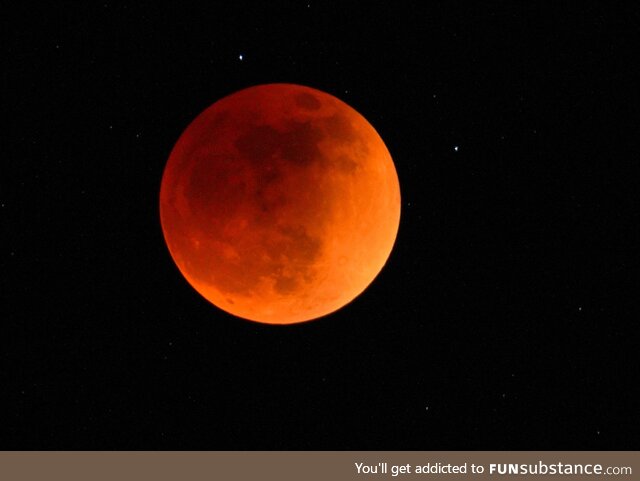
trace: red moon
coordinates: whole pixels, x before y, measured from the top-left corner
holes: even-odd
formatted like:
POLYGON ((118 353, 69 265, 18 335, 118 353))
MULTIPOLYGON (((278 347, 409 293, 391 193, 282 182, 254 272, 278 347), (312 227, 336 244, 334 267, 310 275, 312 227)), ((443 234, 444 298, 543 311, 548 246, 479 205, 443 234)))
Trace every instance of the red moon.
POLYGON ((400 192, 398 178, 391 156, 379 135, 363 116, 336 97, 315 89, 291 84, 267 84, 244 89, 217 101, 198 116, 181 135, 171 153, 163 175, 160 194, 160 218, 165 239, 172 257, 185 279, 207 300, 227 312, 244 319, 271 324, 288 324, 308 321, 334 312, 353 300, 374 280, 388 259, 396 238, 400 216, 400 192))

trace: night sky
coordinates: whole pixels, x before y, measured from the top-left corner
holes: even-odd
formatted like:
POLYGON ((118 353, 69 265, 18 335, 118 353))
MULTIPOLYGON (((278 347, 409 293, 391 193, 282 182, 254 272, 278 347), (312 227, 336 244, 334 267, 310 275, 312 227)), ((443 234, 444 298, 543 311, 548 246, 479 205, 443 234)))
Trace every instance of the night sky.
POLYGON ((310 2, 207 2, 198 7, 178 2, 168 7, 158 2, 53 2, 49 8, 17 4, 2 19, 3 160, 0 164, 1 273, 0 370, 0 449, 397 450, 488 449, 637 449, 640 438, 638 316, 638 190, 640 78, 632 73, 638 61, 640 9, 635 2, 359 2, 310 2), (395 247, 381 274, 361 296, 338 312, 312 322, 290 326, 263 325, 233 317, 211 305, 182 278, 166 247, 160 226, 158 200, 162 172, 173 145, 189 123, 214 101, 245 87, 272 82, 298 83, 322 90, 347 102, 370 121, 387 145, 397 168, 402 196, 401 222, 395 247))

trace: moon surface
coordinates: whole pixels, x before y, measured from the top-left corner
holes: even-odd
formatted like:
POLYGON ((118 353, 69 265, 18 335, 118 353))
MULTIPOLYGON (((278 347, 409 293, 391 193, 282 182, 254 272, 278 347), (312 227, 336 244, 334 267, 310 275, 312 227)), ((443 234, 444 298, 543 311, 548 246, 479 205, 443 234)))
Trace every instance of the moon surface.
POLYGON ((312 88, 290 84, 267 84, 241 90, 217 101, 198 116, 181 135, 171 153, 163 175, 160 194, 160 218, 165 239, 173 260, 187 281, 206 299, 226 312, 248 320, 273 324, 291 324, 315 319, 338 310, 363 292, 383 268, 394 245, 399 225, 401 201, 398 178, 391 156, 379 135, 364 117, 336 97, 312 88))

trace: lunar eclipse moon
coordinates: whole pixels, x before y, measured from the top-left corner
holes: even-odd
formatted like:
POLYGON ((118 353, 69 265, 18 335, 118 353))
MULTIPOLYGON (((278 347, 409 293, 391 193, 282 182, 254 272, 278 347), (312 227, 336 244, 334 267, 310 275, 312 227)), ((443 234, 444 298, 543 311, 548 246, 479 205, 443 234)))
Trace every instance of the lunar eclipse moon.
POLYGON ((160 216, 163 233, 172 258, 185 278, 203 297, 226 312, 245 319, 270 324, 290 324, 312 320, 340 309, 362 293, 383 268, 394 245, 399 225, 401 203, 398 177, 391 157, 381 137, 361 114, 334 96, 312 88, 290 84, 267 84, 241 90, 217 101, 198 116, 180 136, 169 157, 162 179, 160 195, 160 216))

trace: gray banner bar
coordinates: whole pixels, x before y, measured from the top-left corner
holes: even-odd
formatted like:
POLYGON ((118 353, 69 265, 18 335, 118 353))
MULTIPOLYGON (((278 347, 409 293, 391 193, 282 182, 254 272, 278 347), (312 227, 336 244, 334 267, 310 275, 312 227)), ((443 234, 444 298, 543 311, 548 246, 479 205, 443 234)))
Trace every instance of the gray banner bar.
POLYGON ((74 481, 129 480, 178 481, 244 480, 313 481, 356 480, 360 481, 399 480, 512 480, 516 479, 579 480, 606 478, 623 481, 640 479, 640 452, 506 452, 502 451, 476 452, 417 451, 359 452, 300 451, 296 452, 0 452, 0 480, 57 480, 74 481))

